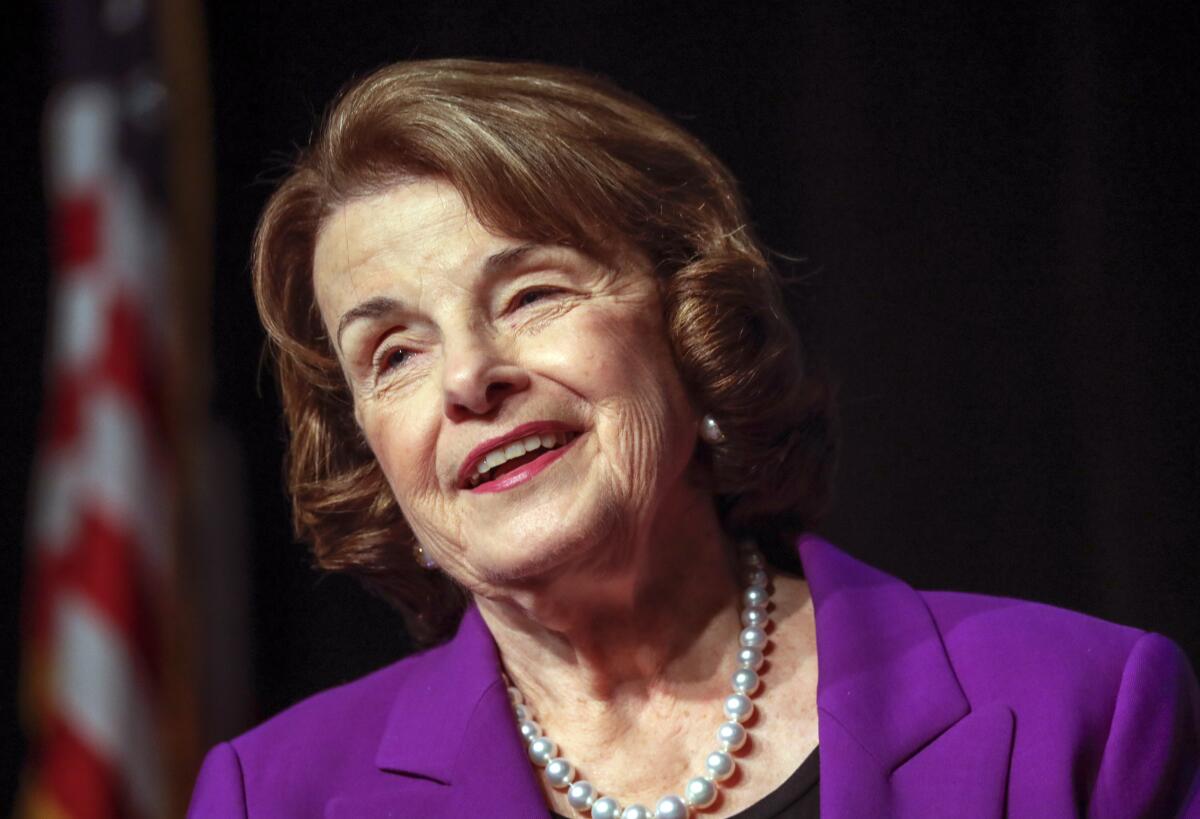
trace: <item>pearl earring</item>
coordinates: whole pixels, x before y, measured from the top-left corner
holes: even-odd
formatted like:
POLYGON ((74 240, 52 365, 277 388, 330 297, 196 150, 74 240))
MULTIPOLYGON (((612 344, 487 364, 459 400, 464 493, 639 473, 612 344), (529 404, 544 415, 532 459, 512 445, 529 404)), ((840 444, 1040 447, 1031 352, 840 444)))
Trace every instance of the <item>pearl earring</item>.
POLYGON ((705 414, 701 420, 700 433, 700 437, 707 443, 713 445, 722 443, 727 439, 716 420, 711 414, 705 414))
POLYGON ((427 570, 431 570, 437 568, 437 564, 433 559, 424 549, 421 543, 414 543, 413 550, 414 559, 418 565, 427 570))

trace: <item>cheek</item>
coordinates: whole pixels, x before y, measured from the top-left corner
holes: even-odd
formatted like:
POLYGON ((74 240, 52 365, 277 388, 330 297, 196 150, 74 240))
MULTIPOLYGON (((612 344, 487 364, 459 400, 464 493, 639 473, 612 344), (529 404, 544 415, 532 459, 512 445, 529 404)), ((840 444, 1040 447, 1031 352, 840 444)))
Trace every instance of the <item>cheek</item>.
POLYGON ((428 429, 428 422, 392 407, 379 407, 362 412, 364 435, 398 501, 403 509, 411 507, 436 483, 436 448, 429 442, 433 439, 428 429))
POLYGON ((598 314, 581 319, 576 338, 589 340, 580 346, 574 373, 578 387, 608 421, 623 460, 650 468, 659 468, 678 461, 690 459, 694 434, 687 432, 694 424, 693 413, 661 325, 644 315, 609 316, 598 314))
POLYGON ((662 327, 650 317, 623 310, 594 310, 580 316, 568 330, 567 337, 575 354, 571 363, 577 382, 597 396, 639 397, 662 392, 676 392, 679 380, 662 327))

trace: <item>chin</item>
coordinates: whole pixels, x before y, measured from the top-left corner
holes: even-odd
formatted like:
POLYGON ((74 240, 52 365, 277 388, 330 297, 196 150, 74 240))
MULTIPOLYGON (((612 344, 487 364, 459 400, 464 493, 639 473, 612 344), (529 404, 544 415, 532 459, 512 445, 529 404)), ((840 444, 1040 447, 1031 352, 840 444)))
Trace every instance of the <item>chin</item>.
POLYGON ((510 587, 534 585, 549 580, 566 572, 573 573, 584 567, 590 567, 611 561, 613 522, 607 515, 588 515, 589 521, 569 524, 565 516, 542 519, 542 525, 534 527, 516 527, 505 536, 493 530, 470 551, 467 561, 480 580, 489 587, 510 587))

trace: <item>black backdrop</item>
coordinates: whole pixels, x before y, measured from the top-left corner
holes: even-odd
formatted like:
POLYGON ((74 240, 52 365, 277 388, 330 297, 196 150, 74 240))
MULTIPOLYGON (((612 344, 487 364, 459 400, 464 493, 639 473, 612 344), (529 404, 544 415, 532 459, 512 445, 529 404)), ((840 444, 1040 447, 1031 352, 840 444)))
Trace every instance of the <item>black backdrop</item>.
MULTIPOLYGON (((708 142, 741 179, 759 232, 777 251, 804 257, 799 299, 810 343, 839 382, 844 440, 836 503, 822 531, 849 551, 921 587, 951 588, 1036 599, 1166 633, 1200 661, 1200 441, 1196 412, 1200 362, 1194 282, 1200 246, 1194 51, 1200 29, 1196 8, 1137 10, 1099 3, 991 4, 983 10, 938 0, 900 10, 887 3, 814 1, 803 3, 633 5, 474 3, 211 3, 208 8, 217 174, 214 413, 243 445, 250 524, 252 685, 256 721, 309 693, 399 657, 408 647, 395 616, 340 578, 318 579, 290 537, 280 475, 281 434, 273 386, 260 375, 260 337, 248 287, 247 250, 253 224, 283 157, 306 140, 316 116, 345 80, 394 59, 456 55, 538 59, 597 70, 651 101, 708 142)), ((34 128, 45 72, 35 61, 44 31, 35 14, 16 28, 25 81, 18 96, 14 194, 3 202, 13 347, 6 350, 9 485, 3 523, 12 558, 4 576, 5 715, 12 709, 16 573, 38 391, 47 277, 34 128)), ((3 757, 5 794, 11 786, 16 754, 3 757)))

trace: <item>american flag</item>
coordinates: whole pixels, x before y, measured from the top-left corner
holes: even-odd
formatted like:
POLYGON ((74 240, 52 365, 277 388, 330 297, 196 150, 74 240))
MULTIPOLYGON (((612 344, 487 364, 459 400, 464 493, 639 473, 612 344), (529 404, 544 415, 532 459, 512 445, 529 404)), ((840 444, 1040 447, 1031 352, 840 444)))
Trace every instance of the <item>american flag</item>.
POLYGON ((30 749, 17 815, 67 819, 168 816, 177 808, 174 781, 187 720, 172 679, 179 677, 182 631, 175 574, 181 481, 168 363, 178 311, 173 307, 167 211, 167 96, 159 65, 156 8, 151 3, 62 1, 54 5, 55 86, 44 110, 45 164, 51 223, 53 279, 41 438, 34 474, 24 607, 23 699, 30 749))

